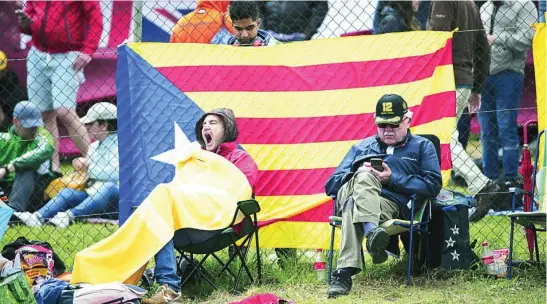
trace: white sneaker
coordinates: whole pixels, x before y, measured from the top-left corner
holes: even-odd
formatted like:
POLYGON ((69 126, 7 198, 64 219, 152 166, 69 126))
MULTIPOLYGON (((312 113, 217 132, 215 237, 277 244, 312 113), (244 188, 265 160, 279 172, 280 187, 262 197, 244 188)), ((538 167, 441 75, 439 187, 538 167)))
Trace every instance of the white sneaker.
POLYGON ((49 220, 49 222, 59 228, 66 228, 70 225, 71 219, 69 214, 67 213, 69 212, 58 212, 53 218, 49 220))
POLYGON ((42 223, 37 213, 23 212, 14 212, 14 215, 20 219, 24 224, 30 227, 38 227, 42 226, 42 223))

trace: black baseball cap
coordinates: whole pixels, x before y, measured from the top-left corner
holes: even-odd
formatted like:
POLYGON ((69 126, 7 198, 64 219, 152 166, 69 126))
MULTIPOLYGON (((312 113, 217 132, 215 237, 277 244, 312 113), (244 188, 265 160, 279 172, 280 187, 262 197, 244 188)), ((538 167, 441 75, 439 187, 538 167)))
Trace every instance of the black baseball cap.
POLYGON ((375 120, 375 124, 381 124, 385 123, 390 124, 399 124, 403 120, 404 116, 408 111, 408 107, 406 102, 401 96, 394 94, 384 94, 379 100, 376 107, 375 120))

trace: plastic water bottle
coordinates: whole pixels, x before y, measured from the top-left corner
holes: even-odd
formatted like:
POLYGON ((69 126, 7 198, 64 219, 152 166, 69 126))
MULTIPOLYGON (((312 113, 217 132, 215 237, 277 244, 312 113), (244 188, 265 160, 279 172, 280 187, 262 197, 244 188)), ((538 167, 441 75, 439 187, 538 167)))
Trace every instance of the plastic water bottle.
POLYGON ((487 243, 486 241, 482 243, 483 250, 482 257, 482 261, 485 266, 486 273, 489 274, 495 274, 494 263, 494 257, 490 249, 489 250, 488 241, 487 243))
POLYGON ((314 269, 317 275, 317 280, 320 282, 324 282, 325 278, 326 264, 326 262, 322 253, 322 249, 317 249, 316 257, 314 265, 314 269))
POLYGON ((487 241, 486 241, 482 243, 483 251, 482 257, 491 256, 492 254, 492 253, 489 248, 488 243, 487 241))

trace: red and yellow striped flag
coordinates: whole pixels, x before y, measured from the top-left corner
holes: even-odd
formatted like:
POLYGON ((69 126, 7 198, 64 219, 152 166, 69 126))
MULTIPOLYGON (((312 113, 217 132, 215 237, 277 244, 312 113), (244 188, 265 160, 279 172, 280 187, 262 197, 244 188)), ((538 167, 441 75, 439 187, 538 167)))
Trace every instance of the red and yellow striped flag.
MULTIPOLYGON (((120 113, 131 112, 130 139, 124 144, 120 139, 120 157, 125 145, 132 146, 146 134, 152 132, 151 137, 163 138, 162 125, 171 138, 170 127, 173 123, 173 112, 183 116, 178 119, 183 130, 192 140, 194 124, 202 113, 218 107, 231 107, 236 114, 240 133, 238 142, 257 162, 260 173, 255 193, 262 209, 258 218, 265 226, 261 231, 261 247, 327 248, 329 238, 328 216, 332 214, 332 202, 325 196, 324 185, 353 144, 376 133, 373 117, 377 100, 385 93, 394 93, 403 96, 414 113, 412 132, 416 134, 436 134, 441 142, 443 178, 445 182, 449 179, 451 166, 449 142, 455 126, 455 88, 452 61, 452 32, 416 32, 316 40, 312 41, 258 48, 236 48, 229 46, 190 44, 164 44, 148 43, 131 45, 120 51, 120 62, 118 66, 118 101, 120 113), (151 118, 142 118, 148 111, 159 111, 151 118), (143 79, 148 79, 152 84, 143 89, 143 79), (125 105, 131 109, 124 109, 123 100, 130 101, 125 105)), ((128 166, 138 167, 139 156, 133 149, 131 163, 122 161, 122 186, 131 184, 131 191, 136 191, 135 182, 148 181, 128 166)), ((162 153, 147 146, 142 157, 146 163, 149 155, 162 153)), ((120 203, 135 203, 135 197, 122 197, 120 203)), ((151 168, 147 174, 155 174, 151 168)))

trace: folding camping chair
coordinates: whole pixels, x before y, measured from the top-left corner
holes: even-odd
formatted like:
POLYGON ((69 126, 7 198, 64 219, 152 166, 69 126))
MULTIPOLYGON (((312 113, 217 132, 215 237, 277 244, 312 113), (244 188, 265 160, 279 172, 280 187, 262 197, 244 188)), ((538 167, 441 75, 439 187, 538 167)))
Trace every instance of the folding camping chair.
MULTIPOLYGON (((510 188, 510 192, 512 193, 512 212, 507 215, 511 219, 510 240, 508 267, 508 279, 511 279, 512 275, 513 253, 514 229, 515 223, 516 223, 532 230, 533 232, 533 238, 536 254, 536 262, 541 265, 540 261, 538 241, 537 238, 537 231, 545 232, 547 224, 547 195, 546 191, 547 177, 547 167, 544 166, 540 171, 538 166, 541 136, 545 134, 545 130, 542 130, 538 135, 538 147, 536 151, 534 167, 532 177, 532 184, 531 191, 527 191, 517 188, 510 188), (517 196, 524 195, 531 198, 533 204, 538 205, 539 203, 539 211, 519 212, 515 212, 517 196), (537 193, 538 198, 536 200, 534 193, 537 185, 537 193), (541 226, 544 228, 537 228, 537 226, 541 226)), ((544 156, 544 162, 547 161, 544 156)))
MULTIPOLYGON (((175 249, 180 253, 181 257, 189 263, 189 267, 194 267, 189 275, 183 278, 182 287, 197 273, 215 289, 218 289, 203 266, 208 257, 211 256, 221 264, 222 268, 219 275, 227 271, 234 279, 234 290, 237 290, 242 270, 244 269, 251 282, 254 283, 254 279, 246 263, 249 250, 253 236, 255 238, 258 282, 261 283, 261 265, 258 235, 258 228, 257 214, 260 210, 260 206, 256 200, 252 199, 239 202, 230 225, 226 228, 220 231, 214 232, 209 232, 210 237, 199 243, 190 243, 186 240, 193 238, 190 235, 196 231, 192 230, 183 229, 176 232, 173 239, 175 249), (229 251, 229 258, 225 264, 216 253, 230 247, 234 249, 229 251), (241 263, 237 275, 228 266, 238 258, 241 263), (245 217, 241 223, 234 225, 236 218, 240 211, 245 217), (205 255, 195 266, 194 261, 194 255, 205 255)), ((177 267, 180 269, 181 263, 177 263, 177 267)))
MULTIPOLYGON (((426 251, 427 255, 429 250, 428 237, 428 225, 430 221, 431 211, 431 203, 432 199, 417 199, 415 195, 412 195, 410 203, 411 207, 411 220, 393 219, 380 224, 380 227, 385 229, 390 236, 397 235, 406 232, 410 233, 408 256, 407 276, 406 285, 408 287, 410 283, 413 251, 413 234, 417 231, 426 235, 426 251), (427 213, 425 209, 429 209, 427 213)), ((332 268, 335 230, 336 227, 341 227, 342 221, 341 217, 336 216, 336 202, 334 202, 334 215, 329 217, 329 224, 332 226, 328 266, 328 283, 331 283, 332 268)), ((420 135, 432 142, 436 150, 439 162, 441 162, 440 145, 440 139, 435 135, 431 135, 420 135)))

